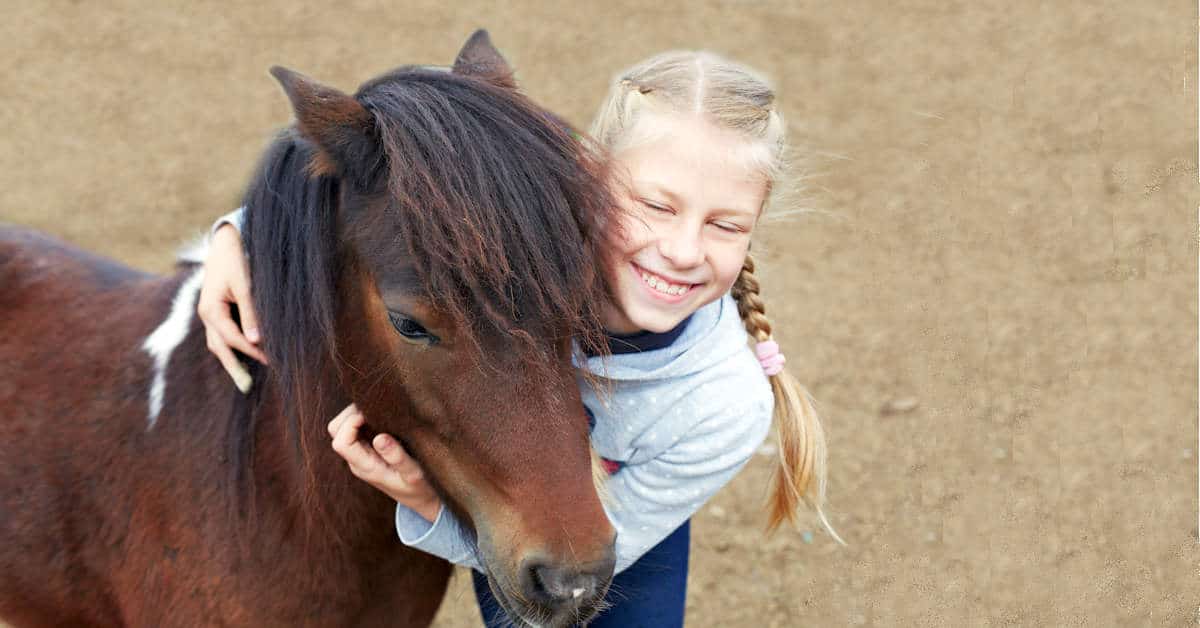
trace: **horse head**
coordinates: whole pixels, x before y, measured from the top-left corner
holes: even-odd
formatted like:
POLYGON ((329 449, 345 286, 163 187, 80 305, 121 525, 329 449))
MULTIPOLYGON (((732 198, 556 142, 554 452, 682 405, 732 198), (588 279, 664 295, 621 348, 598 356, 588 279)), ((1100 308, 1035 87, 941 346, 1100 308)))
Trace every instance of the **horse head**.
POLYGON ((603 226, 613 209, 601 163, 550 115, 516 92, 508 65, 481 31, 470 39, 450 72, 407 65, 368 82, 351 96, 280 67, 272 70, 292 102, 297 124, 272 149, 247 197, 246 237, 255 295, 273 365, 300 365, 298 374, 277 374, 294 413, 312 415, 302 433, 330 418, 338 395, 357 402, 372 429, 394 433, 424 469, 448 508, 475 529, 481 562, 497 597, 517 620, 562 626, 590 616, 606 591, 614 563, 614 534, 594 487, 587 418, 579 396, 572 351, 604 344, 598 313, 608 291, 598 270, 603 226), (310 374, 336 372, 337 385, 310 374))

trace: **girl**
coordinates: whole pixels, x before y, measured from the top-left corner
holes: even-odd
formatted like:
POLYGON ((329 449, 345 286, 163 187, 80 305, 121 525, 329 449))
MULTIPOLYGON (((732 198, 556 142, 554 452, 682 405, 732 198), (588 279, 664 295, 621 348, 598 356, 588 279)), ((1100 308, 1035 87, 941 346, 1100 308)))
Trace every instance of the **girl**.
MULTIPOLYGON (((592 136, 613 157, 617 196, 626 203, 624 224, 614 226, 611 240, 616 252, 607 271, 613 295, 603 314, 612 356, 588 358, 585 368, 606 382, 611 395, 602 401, 590 385, 581 385, 584 403, 593 417, 592 443, 611 471, 605 508, 617 532, 613 606, 593 620, 592 626, 682 626, 685 598, 690 516, 741 469, 766 436, 774 414, 780 448, 768 528, 793 518, 800 501, 806 501, 832 533, 823 515, 825 442, 808 394, 783 370, 784 358, 773 341, 749 250, 751 235, 777 186, 784 149, 784 126, 769 85, 745 67, 705 52, 668 52, 646 60, 616 77, 593 125, 592 136), (758 344, 753 352, 746 344, 747 332, 758 344)), ((329 423, 333 444, 355 474, 397 500, 396 529, 403 543, 477 569, 472 538, 442 506, 417 464, 391 435, 378 434, 369 445, 357 439, 364 417, 351 405, 329 423)), ((224 225, 215 233, 199 307, 212 349, 232 373, 242 371, 230 347, 263 361, 237 230, 224 225), (229 303, 239 305, 245 337, 230 318, 229 303)), ((479 573, 474 571, 477 596, 488 626, 503 625, 503 617, 479 573)))

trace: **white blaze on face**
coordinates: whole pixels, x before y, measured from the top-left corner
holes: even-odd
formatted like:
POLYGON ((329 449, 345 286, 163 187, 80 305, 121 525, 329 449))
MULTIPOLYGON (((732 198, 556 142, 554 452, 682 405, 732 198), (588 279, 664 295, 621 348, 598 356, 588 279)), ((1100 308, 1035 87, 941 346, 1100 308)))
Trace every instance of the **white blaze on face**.
POLYGON ((165 372, 171 354, 186 336, 196 309, 197 301, 204 274, 204 267, 199 267, 182 283, 173 300, 169 315, 144 341, 142 348, 154 358, 154 375, 149 393, 148 429, 152 429, 162 408, 165 391, 165 372))

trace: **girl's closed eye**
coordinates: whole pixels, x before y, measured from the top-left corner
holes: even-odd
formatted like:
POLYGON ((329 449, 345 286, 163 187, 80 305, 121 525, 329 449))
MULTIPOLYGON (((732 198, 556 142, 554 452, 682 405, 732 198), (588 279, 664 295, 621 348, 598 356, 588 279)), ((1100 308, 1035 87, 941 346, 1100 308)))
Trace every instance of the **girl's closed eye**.
POLYGON ((722 231, 733 234, 745 233, 746 229, 736 224, 723 221, 717 221, 710 223, 722 231))
POLYGON ((658 212, 669 213, 674 214, 675 212, 671 207, 659 202, 642 198, 638 200, 646 207, 658 212))

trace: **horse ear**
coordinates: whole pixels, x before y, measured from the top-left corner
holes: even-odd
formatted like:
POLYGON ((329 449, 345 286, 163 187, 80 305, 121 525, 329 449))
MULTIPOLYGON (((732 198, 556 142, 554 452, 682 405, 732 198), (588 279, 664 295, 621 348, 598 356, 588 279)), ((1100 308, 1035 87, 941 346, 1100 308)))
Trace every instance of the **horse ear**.
POLYGON ((292 105, 300 133, 318 147, 317 157, 310 167, 315 175, 347 175, 354 164, 364 164, 376 147, 372 138, 373 119, 369 112, 353 97, 333 88, 322 85, 305 76, 281 66, 274 66, 269 71, 281 84, 292 105))
POLYGON ((505 88, 516 89, 513 70, 491 42, 488 32, 482 28, 473 33, 458 54, 451 72, 461 75, 479 78, 505 88))

